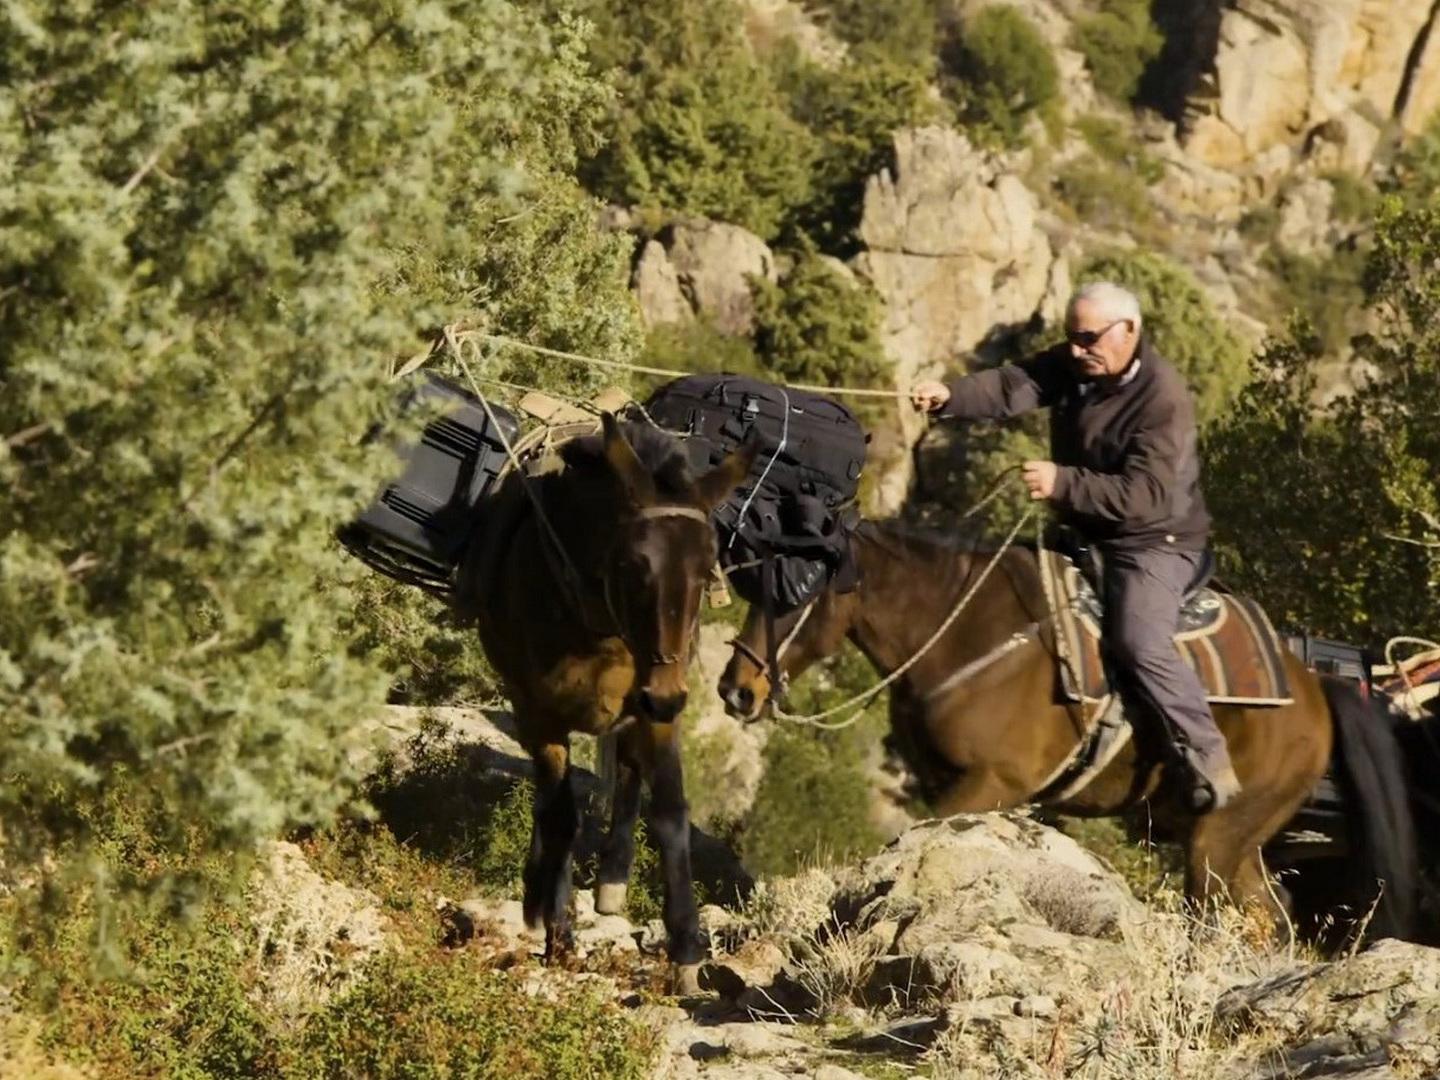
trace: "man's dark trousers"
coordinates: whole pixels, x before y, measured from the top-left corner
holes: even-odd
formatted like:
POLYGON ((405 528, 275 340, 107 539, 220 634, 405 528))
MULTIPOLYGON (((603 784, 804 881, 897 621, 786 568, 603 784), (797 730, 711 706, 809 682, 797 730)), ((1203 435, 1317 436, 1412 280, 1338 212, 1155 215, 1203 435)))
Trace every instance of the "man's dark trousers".
POLYGON ((1184 591, 1193 579, 1202 554, 1162 546, 1132 550, 1110 549, 1104 552, 1105 615, 1104 640, 1129 690, 1140 698, 1140 704, 1165 726, 1166 733, 1191 766, 1208 780, 1230 764, 1226 743, 1216 725, 1199 678, 1180 655, 1174 643, 1184 591))

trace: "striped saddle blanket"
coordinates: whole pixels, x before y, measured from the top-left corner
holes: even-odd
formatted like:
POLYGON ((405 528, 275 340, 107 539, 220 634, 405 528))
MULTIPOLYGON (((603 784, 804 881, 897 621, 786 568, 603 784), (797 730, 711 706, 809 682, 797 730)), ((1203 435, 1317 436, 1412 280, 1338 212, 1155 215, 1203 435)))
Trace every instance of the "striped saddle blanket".
MULTIPOLYGON (((1283 645, 1263 610, 1252 599, 1205 587, 1189 598, 1184 606, 1175 643, 1182 657, 1196 671, 1211 703, 1256 706, 1286 705, 1292 700, 1283 662, 1283 645)), ((1070 701, 1098 703, 1110 696, 1110 681, 1101 652, 1101 604, 1090 583, 1071 560, 1056 551, 1042 551, 1041 566, 1050 600, 1056 611, 1056 632, 1062 656, 1061 679, 1064 692, 1070 701)))

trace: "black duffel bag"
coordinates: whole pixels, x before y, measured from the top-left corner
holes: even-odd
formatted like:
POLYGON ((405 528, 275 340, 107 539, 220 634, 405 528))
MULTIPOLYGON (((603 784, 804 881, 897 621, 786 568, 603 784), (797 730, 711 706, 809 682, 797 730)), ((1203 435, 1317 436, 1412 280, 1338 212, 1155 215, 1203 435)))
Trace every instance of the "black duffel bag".
POLYGON ((844 590, 856 581, 850 534, 860 517, 854 505, 869 438, 851 411, 834 399, 752 378, 725 373, 686 376, 659 387, 645 404, 645 412, 658 424, 684 437, 693 467, 699 472, 716 464, 747 439, 757 438, 759 446, 748 481, 717 509, 715 516, 720 535, 721 561, 738 593, 750 603, 765 603, 767 575, 772 609, 781 614, 807 601, 832 582, 844 590))

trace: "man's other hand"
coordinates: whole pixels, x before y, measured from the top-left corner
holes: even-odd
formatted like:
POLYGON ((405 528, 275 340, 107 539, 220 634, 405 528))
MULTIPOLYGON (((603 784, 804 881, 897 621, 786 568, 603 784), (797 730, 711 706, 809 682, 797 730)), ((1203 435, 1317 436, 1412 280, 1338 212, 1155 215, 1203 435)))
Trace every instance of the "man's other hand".
POLYGON ((949 387, 942 382, 932 380, 928 380, 915 384, 910 391, 911 402, 917 410, 925 412, 933 412, 944 406, 950 398, 951 394, 949 387))
POLYGON ((1051 498, 1054 494, 1058 469, 1054 462, 1034 460, 1023 463, 1021 476, 1029 491, 1031 500, 1042 500, 1051 498))

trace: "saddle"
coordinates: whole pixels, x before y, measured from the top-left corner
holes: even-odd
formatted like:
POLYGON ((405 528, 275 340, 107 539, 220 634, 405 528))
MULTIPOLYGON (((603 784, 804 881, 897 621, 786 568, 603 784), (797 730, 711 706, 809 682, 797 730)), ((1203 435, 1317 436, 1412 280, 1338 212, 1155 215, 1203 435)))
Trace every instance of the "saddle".
MULTIPOLYGON (((1175 643, 1182 657, 1198 675, 1211 705, 1278 706, 1292 702, 1283 660, 1283 645, 1263 609, 1251 599, 1213 586, 1214 558, 1208 551, 1185 593, 1175 643)), ((1040 568, 1055 615, 1056 633, 1062 655, 1061 684, 1065 695, 1071 702, 1098 703, 1110 697, 1112 687, 1102 648, 1103 604, 1094 580, 1063 552, 1046 549, 1040 552, 1040 568)))

